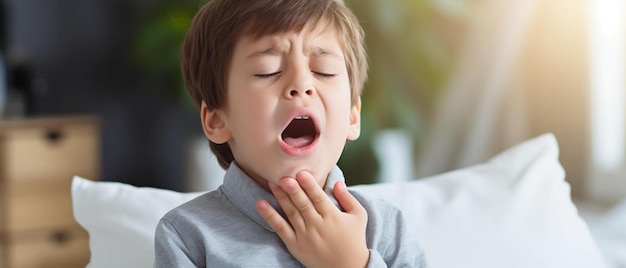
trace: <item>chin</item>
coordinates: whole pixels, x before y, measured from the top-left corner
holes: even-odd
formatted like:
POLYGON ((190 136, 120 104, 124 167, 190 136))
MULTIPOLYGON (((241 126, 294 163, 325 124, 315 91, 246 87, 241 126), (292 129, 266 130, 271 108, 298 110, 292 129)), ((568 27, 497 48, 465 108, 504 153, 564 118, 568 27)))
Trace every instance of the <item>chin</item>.
POLYGON ((292 164, 284 166, 288 166, 281 171, 281 178, 288 177, 295 178, 296 174, 302 171, 307 171, 311 173, 315 177, 317 182, 325 181, 327 177, 333 166, 328 167, 324 166, 315 166, 299 164, 292 164))

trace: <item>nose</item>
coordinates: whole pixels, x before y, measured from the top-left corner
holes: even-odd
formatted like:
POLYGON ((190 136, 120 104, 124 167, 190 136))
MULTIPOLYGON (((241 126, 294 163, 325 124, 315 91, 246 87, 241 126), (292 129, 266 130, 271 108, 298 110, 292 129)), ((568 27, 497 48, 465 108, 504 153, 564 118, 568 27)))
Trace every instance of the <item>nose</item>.
POLYGON ((288 91, 289 97, 297 97, 301 95, 313 96, 313 91, 312 89, 300 90, 296 89, 292 89, 288 91))
POLYGON ((306 97, 312 97, 315 93, 315 89, 313 85, 313 79, 311 71, 306 68, 301 67, 292 70, 289 83, 287 85, 284 91, 284 96, 286 99, 290 99, 306 97))

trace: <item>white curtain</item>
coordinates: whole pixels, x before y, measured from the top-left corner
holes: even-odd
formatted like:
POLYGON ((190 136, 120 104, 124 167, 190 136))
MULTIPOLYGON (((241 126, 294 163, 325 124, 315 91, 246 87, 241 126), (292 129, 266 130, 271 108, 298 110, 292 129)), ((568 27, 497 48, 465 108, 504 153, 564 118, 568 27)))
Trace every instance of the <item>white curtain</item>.
POLYGON ((434 124, 429 128, 429 134, 423 148, 419 152, 416 171, 418 178, 479 163, 508 147, 528 138, 528 122, 525 111, 524 80, 517 71, 526 33, 535 8, 536 0, 520 0, 514 1, 486 0, 481 3, 472 21, 470 31, 459 62, 435 114, 434 124))

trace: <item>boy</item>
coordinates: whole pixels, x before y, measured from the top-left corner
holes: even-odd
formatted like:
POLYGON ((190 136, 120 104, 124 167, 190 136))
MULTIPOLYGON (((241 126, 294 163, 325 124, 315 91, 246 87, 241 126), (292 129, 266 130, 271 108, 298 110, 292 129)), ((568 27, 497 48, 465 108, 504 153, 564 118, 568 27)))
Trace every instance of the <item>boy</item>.
POLYGON ((366 76, 367 67, 362 32, 355 15, 338 0, 215 0, 203 6, 194 19, 181 49, 181 65, 186 86, 191 97, 200 108, 202 126, 212 149, 227 172, 222 186, 171 211, 162 218, 157 228, 155 241, 156 267, 322 267, 425 267, 423 252, 408 231, 403 217, 397 208, 378 200, 373 200, 346 189, 342 173, 336 165, 347 140, 355 140, 360 134, 360 95, 366 76))

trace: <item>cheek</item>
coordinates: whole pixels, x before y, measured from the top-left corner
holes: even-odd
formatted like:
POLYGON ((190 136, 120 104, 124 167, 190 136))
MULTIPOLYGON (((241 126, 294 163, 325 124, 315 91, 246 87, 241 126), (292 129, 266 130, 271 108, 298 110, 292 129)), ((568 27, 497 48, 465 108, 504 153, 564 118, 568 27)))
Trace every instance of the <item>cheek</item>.
POLYGON ((262 143, 268 141, 274 133, 272 131, 272 126, 274 125, 272 113, 267 102, 261 98, 251 97, 250 96, 241 98, 233 103, 234 107, 232 116, 233 130, 233 137, 247 140, 238 141, 238 143, 251 142, 255 142, 262 143))
POLYGON ((350 96, 348 95, 346 96, 336 97, 329 103, 331 108, 328 112, 328 119, 332 121, 333 128, 338 132, 342 133, 346 132, 348 127, 350 124, 351 109, 351 105, 350 96))

